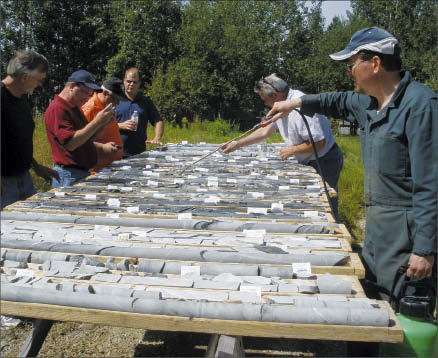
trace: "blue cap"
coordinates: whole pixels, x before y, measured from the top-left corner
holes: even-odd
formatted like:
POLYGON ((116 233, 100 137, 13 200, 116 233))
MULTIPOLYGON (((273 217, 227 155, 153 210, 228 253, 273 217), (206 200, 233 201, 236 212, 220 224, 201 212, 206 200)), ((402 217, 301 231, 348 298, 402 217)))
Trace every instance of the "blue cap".
POLYGON ((347 59, 356 54, 362 50, 367 50, 379 53, 393 55, 395 46, 398 42, 394 36, 385 30, 375 27, 367 28, 357 31, 351 38, 350 42, 344 50, 330 55, 333 60, 342 61, 347 59))
POLYGON ((95 80, 93 76, 88 72, 84 70, 79 70, 75 72, 68 78, 68 82, 78 82, 82 83, 88 87, 98 92, 102 92, 102 89, 97 85, 95 80))

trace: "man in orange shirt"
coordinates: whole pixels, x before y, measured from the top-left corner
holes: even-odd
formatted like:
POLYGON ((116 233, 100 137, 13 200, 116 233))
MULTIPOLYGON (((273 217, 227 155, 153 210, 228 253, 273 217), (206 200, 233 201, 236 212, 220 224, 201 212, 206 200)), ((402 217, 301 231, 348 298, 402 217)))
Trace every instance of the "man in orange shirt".
MULTIPOLYGON (((102 85, 102 92, 95 92, 94 94, 81 108, 88 122, 90 122, 95 118, 97 114, 110 104, 114 107, 120 103, 120 101, 126 101, 127 99, 124 93, 123 81, 117 78, 113 77, 104 81, 102 85)), ((123 153, 123 143, 120 134, 117 122, 113 121, 105 128, 104 132, 100 135, 96 141, 100 143, 112 142, 121 147, 119 151, 109 154, 105 154, 99 153, 96 165, 89 171, 93 174, 105 167, 109 166, 114 161, 122 159, 123 153)))

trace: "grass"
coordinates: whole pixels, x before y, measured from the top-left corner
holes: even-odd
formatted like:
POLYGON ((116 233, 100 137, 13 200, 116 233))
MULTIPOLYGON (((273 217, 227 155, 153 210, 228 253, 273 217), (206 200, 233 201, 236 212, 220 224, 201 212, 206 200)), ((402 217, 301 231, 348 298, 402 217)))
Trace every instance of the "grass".
MULTIPOLYGON (((361 157, 359 137, 345 136, 338 136, 336 140, 344 155, 344 164, 339 183, 339 222, 345 224, 353 237, 353 244, 358 244, 364 240, 364 228, 358 223, 364 218, 363 193, 363 170, 361 157)), ((182 127, 166 122, 164 135, 162 139, 163 143, 176 143, 185 140, 191 143, 205 142, 210 143, 222 143, 241 134, 237 129, 221 119, 213 121, 202 121, 197 119, 190 123, 183 120, 182 127)), ((46 137, 44 121, 41 115, 36 115, 35 120, 36 128, 34 136, 34 157, 40 164, 52 167, 52 160, 50 146, 46 137)), ((35 186, 39 192, 48 191, 52 186, 32 173, 35 186)), ((281 136, 277 132, 269 138, 267 142, 282 142, 281 136)), ((154 127, 148 125, 148 138, 154 138, 154 127)), ((149 145, 147 151, 153 148, 149 145)))

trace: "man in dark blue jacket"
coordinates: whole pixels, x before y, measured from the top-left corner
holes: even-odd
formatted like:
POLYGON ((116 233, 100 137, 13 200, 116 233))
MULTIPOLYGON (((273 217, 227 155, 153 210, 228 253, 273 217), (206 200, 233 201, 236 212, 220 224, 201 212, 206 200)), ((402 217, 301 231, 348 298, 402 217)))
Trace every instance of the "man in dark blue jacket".
MULTIPOLYGON (((395 297, 399 294, 403 276, 396 273, 400 266, 408 265, 406 276, 412 279, 425 280, 426 285, 437 285, 431 278, 435 271, 437 247, 438 191, 438 95, 426 86, 413 81, 409 72, 401 72, 400 50, 397 39, 386 31, 378 28, 366 28, 355 33, 347 47, 343 51, 330 55, 334 60, 346 62, 347 71, 355 83, 355 91, 339 93, 334 92, 315 95, 306 95, 297 99, 275 103, 268 115, 276 114, 274 118, 280 118, 298 106, 308 116, 316 112, 338 118, 345 118, 357 124, 360 130, 362 152, 366 214, 366 236, 362 254, 367 270, 367 275, 388 292, 394 287, 395 297)), ((388 295, 383 293, 381 297, 388 300, 388 295)))

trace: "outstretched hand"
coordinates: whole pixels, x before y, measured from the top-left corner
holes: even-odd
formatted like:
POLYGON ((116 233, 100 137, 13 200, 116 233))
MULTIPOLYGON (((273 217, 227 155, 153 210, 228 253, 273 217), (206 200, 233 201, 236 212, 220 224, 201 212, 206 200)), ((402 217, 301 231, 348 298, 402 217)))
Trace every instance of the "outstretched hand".
POLYGON ((274 122, 281 118, 285 117, 293 110, 300 107, 302 103, 301 98, 298 98, 290 100, 280 101, 275 102, 271 109, 266 115, 266 117, 268 117, 272 116, 272 122, 274 122))
POLYGON ((238 142, 234 141, 230 141, 232 142, 225 143, 221 145, 221 150, 225 153, 229 153, 233 152, 239 148, 238 142))
POLYGON ((146 144, 155 145, 155 146, 162 145, 163 145, 163 144, 160 139, 157 139, 155 138, 150 141, 146 141, 146 144))
POLYGON ((61 180, 58 172, 52 169, 38 164, 34 162, 33 164, 33 168, 35 172, 35 174, 41 177, 48 182, 52 182, 52 179, 56 179, 59 183, 61 180))

